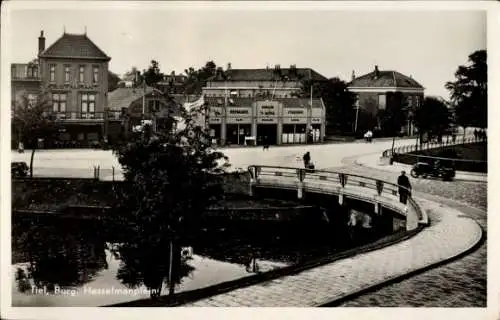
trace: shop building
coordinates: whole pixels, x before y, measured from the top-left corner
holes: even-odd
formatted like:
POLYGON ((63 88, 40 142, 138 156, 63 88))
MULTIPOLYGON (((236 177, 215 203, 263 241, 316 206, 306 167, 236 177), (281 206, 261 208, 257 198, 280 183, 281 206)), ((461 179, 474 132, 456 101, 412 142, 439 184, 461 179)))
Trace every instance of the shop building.
POLYGON ((211 134, 219 144, 237 144, 241 145, 250 144, 285 144, 315 142, 323 141, 325 129, 325 106, 320 98, 309 99, 298 98, 304 82, 327 81, 325 77, 310 68, 297 68, 294 64, 287 68, 282 68, 278 65, 261 69, 234 69, 229 63, 225 71, 219 69, 216 74, 203 89, 203 94, 209 110, 206 121, 210 129, 211 134))
POLYGON ((215 97, 205 97, 209 112, 206 120, 209 127, 211 136, 220 144, 238 145, 291 144, 319 142, 323 141, 325 132, 325 108, 321 99, 312 99, 312 108, 310 99, 292 98, 279 98, 271 100, 244 98, 228 98, 226 103, 223 98, 215 97))

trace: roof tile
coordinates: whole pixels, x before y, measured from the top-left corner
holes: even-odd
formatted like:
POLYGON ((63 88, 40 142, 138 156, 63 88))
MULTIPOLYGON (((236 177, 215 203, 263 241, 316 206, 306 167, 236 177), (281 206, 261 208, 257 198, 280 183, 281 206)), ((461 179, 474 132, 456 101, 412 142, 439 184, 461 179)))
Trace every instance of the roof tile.
POLYGON ((423 88, 423 86, 413 79, 400 73, 396 71, 379 71, 379 76, 375 78, 375 70, 373 72, 366 74, 355 79, 350 83, 349 82, 349 87, 365 88, 376 87, 390 87, 413 88, 423 88))
MULTIPOLYGON (((234 81, 274 81, 282 78, 280 76, 285 76, 289 77, 291 81, 300 80, 308 80, 323 81, 328 79, 323 76, 310 68, 296 68, 296 73, 292 72, 293 69, 288 68, 280 69, 280 74, 276 73, 275 68, 271 68, 267 69, 231 69, 224 72, 229 78, 226 80, 234 81)), ((211 81, 226 81, 221 79, 215 78, 211 81)))
POLYGON ((104 52, 85 35, 69 34, 66 33, 54 43, 40 54, 41 57, 64 57, 87 58, 92 58, 108 60, 111 59, 104 52))
MULTIPOLYGON (((113 111, 120 111, 124 107, 130 107, 131 103, 142 97, 144 93, 142 88, 118 88, 108 93, 108 108, 113 111)), ((146 94, 152 92, 154 88, 148 87, 146 89, 146 94)))

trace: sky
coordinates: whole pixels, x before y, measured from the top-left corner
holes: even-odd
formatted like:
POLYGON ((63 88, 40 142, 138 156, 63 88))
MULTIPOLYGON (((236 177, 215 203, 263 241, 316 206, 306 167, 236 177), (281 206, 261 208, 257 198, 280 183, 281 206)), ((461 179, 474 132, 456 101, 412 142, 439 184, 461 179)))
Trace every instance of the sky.
POLYGON ((279 64, 284 68, 294 64, 298 67, 310 67, 326 77, 338 77, 349 82, 353 69, 357 77, 372 71, 377 64, 380 70, 395 70, 412 77, 426 88, 426 94, 448 98, 449 94, 443 84, 453 79, 458 65, 467 63, 467 56, 475 50, 486 49, 486 14, 482 11, 344 10, 282 9, 268 10, 263 7, 246 11, 237 7, 218 9, 160 7, 154 3, 124 6, 119 4, 97 9, 80 2, 77 9, 72 8, 61 10, 49 8, 13 10, 8 13, 9 23, 8 38, 11 62, 28 62, 36 56, 40 31, 44 30, 47 48, 61 36, 64 30, 68 33, 84 34, 86 28, 87 36, 111 58, 109 69, 120 75, 134 67, 145 69, 152 59, 159 61, 161 70, 166 73, 173 71, 180 72, 191 66, 198 68, 211 59, 218 65, 225 67, 229 61, 233 68, 262 68, 279 64))

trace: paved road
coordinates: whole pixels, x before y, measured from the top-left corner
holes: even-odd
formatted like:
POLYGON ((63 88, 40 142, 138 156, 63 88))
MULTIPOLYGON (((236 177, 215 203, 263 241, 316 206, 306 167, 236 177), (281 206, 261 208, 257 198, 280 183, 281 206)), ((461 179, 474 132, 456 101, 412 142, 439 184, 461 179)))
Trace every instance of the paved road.
MULTIPOLYGON (((267 152, 257 147, 220 149, 230 158, 230 162, 234 168, 245 168, 249 165, 256 164, 290 166, 302 166, 301 161, 297 162, 296 157, 301 158, 306 151, 310 151, 312 159, 317 168, 323 168, 342 165, 342 159, 345 157, 369 153, 380 152, 391 147, 393 141, 389 140, 377 141, 376 139, 374 143, 356 142, 319 145, 302 145, 282 147, 271 147, 267 152)), ((34 175, 44 176, 61 177, 67 176, 76 177, 93 177, 93 167, 99 165, 102 171, 101 176, 111 176, 112 166, 119 169, 120 165, 111 151, 84 149, 75 149, 73 150, 40 150, 36 152, 34 163, 34 175)), ((24 161, 29 163, 30 153, 28 149, 23 155, 12 151, 12 161, 24 161)), ((397 146, 415 143, 413 139, 398 139, 395 144, 397 146)))

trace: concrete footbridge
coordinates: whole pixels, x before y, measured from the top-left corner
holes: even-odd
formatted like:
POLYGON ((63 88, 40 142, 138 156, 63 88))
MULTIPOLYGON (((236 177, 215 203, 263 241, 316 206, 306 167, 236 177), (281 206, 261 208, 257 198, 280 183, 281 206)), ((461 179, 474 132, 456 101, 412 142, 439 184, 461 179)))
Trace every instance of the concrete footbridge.
POLYGON ((409 277, 414 274, 441 264, 474 250, 481 242, 483 231, 477 222, 464 216, 459 210, 424 198, 410 198, 407 205, 400 203, 397 194, 398 186, 390 182, 362 176, 327 170, 310 171, 302 168, 255 165, 250 165, 249 169, 251 176, 249 187, 251 193, 258 192, 259 188, 276 188, 289 190, 300 199, 317 192, 332 195, 332 201, 337 201, 341 204, 347 199, 357 199, 373 204, 373 215, 387 215, 389 210, 398 213, 405 218, 406 231, 412 233, 412 236, 392 245, 357 254, 295 273, 260 283, 229 290, 209 297, 183 304, 182 307, 315 307, 332 305, 388 283, 409 277))

